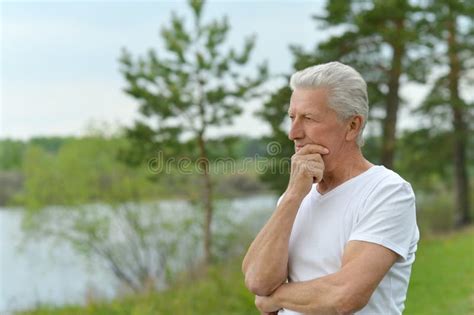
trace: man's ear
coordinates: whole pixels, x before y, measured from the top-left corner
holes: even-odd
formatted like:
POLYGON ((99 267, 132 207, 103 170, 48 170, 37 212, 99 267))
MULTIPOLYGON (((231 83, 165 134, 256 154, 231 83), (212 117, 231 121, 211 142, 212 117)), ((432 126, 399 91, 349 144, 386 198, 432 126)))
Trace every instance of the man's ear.
POLYGON ((360 115, 355 115, 348 120, 346 138, 347 141, 351 141, 356 139, 362 127, 364 120, 362 116, 360 115))

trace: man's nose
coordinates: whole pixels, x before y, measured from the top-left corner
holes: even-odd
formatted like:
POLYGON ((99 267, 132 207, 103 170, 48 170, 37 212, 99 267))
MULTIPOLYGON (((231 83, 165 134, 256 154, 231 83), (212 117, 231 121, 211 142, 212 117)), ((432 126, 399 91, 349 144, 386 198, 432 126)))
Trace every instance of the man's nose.
POLYGON ((289 139, 293 141, 297 139, 300 139, 304 137, 304 131, 302 127, 302 125, 299 119, 295 118, 292 122, 291 125, 290 130, 288 135, 289 139))

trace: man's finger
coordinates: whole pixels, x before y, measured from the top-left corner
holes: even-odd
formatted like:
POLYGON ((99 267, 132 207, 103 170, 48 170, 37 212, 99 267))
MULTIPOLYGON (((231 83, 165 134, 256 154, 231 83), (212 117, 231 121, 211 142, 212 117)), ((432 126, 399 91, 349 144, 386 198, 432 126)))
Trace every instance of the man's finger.
POLYGON ((316 153, 311 153, 307 154, 299 155, 299 160, 302 161, 322 161, 322 154, 316 153))
POLYGON ((321 145, 315 144, 308 144, 306 145, 296 152, 296 154, 300 155, 311 154, 328 154, 329 152, 329 150, 325 147, 321 145))

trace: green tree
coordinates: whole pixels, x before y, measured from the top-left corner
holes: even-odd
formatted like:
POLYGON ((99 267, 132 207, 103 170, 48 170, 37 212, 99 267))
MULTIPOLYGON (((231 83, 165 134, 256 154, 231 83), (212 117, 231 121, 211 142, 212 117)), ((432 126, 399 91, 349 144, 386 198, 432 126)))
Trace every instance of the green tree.
POLYGON ((368 84, 369 100, 371 107, 371 117, 381 121, 382 139, 380 158, 382 164, 392 169, 395 150, 397 117, 400 105, 403 101, 400 96, 400 86, 409 80, 424 81, 428 67, 423 57, 428 53, 419 41, 419 33, 424 31, 427 23, 420 14, 421 8, 406 0, 381 0, 359 1, 333 0, 326 3, 326 15, 313 17, 324 31, 337 31, 335 35, 331 36, 328 40, 318 43, 313 51, 307 52, 300 47, 292 46, 295 57, 295 69, 298 70, 314 64, 337 60, 355 67, 362 75, 368 84))
MULTIPOLYGON (((377 133, 369 135, 364 152, 372 161, 381 163, 392 168, 395 149, 395 137, 398 109, 402 100, 399 95, 400 86, 404 81, 413 80, 423 82, 428 68, 423 58, 428 53, 427 49, 419 49, 424 45, 419 41, 418 33, 426 30, 427 23, 419 13, 420 8, 407 1, 381 0, 359 1, 334 0, 327 2, 325 16, 313 16, 321 30, 335 31, 336 35, 331 36, 326 40, 316 44, 313 50, 308 51, 297 45, 290 46, 294 59, 293 67, 295 71, 317 64, 338 60, 354 67, 359 71, 367 82, 371 109, 369 121, 381 121, 381 140, 377 133)), ((260 115, 272 128, 272 139, 279 142, 282 148, 280 153, 273 158, 281 165, 283 160, 289 158, 294 151, 293 146, 287 138, 286 122, 287 112, 291 91, 286 83, 268 101, 260 115)), ((268 171, 261 177, 279 191, 284 189, 288 180, 288 171, 275 177, 272 171, 268 171)))
POLYGON ((257 114, 270 125, 272 132, 271 137, 263 139, 270 145, 277 145, 280 149, 273 152, 266 152, 266 157, 269 158, 270 163, 263 174, 260 177, 263 181, 269 184, 271 188, 275 190, 279 193, 283 193, 288 183, 290 170, 289 163, 286 163, 294 153, 294 146, 288 137, 288 131, 286 130, 285 123, 288 116, 289 101, 291 96, 291 89, 286 85, 273 94, 268 101, 264 103, 263 109, 257 114))
POLYGON ((116 155, 122 139, 84 138, 70 141, 62 145, 56 156, 37 146, 30 146, 25 153, 24 170, 26 175, 23 199, 26 209, 23 225, 27 236, 31 238, 50 238, 56 241, 65 242, 78 252, 88 258, 92 257, 109 269, 115 277, 135 292, 140 292, 165 285, 176 270, 178 252, 194 254, 196 227, 194 223, 196 215, 181 212, 179 218, 167 216, 157 204, 145 201, 151 196, 156 195, 156 186, 146 178, 146 170, 138 171, 116 161, 116 155), (189 237, 184 240, 181 235, 186 232, 189 237))
POLYGON ((61 147, 63 145, 69 141, 75 139, 72 137, 67 137, 51 136, 49 137, 34 137, 29 140, 28 144, 37 146, 42 148, 49 152, 53 153, 57 153, 61 147))
POLYGON ((0 170, 16 170, 21 169, 21 165, 24 151, 25 151, 26 144, 21 141, 8 139, 0 140, 0 170))
MULTIPOLYGON (((468 155, 469 133, 473 129, 472 121, 474 117, 473 104, 461 97, 461 85, 471 86, 474 79, 472 70, 474 66, 474 23, 472 17, 474 13, 474 3, 467 1, 448 0, 446 1, 430 1, 425 12, 428 20, 437 21, 430 25, 429 32, 424 39, 433 47, 431 59, 436 66, 436 79, 428 95, 420 108, 421 112, 435 117, 431 121, 435 131, 433 136, 445 135, 449 140, 446 147, 451 149, 454 172, 454 205, 457 213, 456 226, 462 226, 468 224, 472 221, 470 213, 470 195, 468 169, 468 155)), ((438 152, 445 148, 437 148, 438 152)))
POLYGON ((267 77, 267 67, 263 64, 259 66, 257 75, 250 77, 242 74, 255 44, 255 37, 248 37, 241 52, 231 49, 224 51, 226 47, 225 43, 229 29, 227 17, 204 24, 202 17, 205 2, 198 0, 190 0, 189 4, 193 17, 191 24, 187 25, 185 19, 173 13, 170 25, 162 28, 161 35, 167 51, 160 54, 151 49, 145 57, 133 58, 129 52, 124 50, 120 59, 122 70, 128 85, 124 91, 139 101, 141 117, 127 133, 134 144, 135 157, 141 160, 158 149, 171 148, 176 151, 183 137, 193 138, 198 148, 198 158, 197 162, 200 167, 202 178, 202 196, 205 215, 204 226, 204 264, 210 263, 211 255, 211 228, 213 212, 213 189, 209 169, 207 134, 209 128, 230 124, 235 116, 242 112, 241 104, 258 95, 258 89, 267 77))
POLYGON ((3 206, 14 203, 14 196, 21 190, 23 183, 23 175, 21 172, 21 168, 24 152, 27 146, 26 142, 10 139, 4 139, 0 141, 0 206, 3 206))

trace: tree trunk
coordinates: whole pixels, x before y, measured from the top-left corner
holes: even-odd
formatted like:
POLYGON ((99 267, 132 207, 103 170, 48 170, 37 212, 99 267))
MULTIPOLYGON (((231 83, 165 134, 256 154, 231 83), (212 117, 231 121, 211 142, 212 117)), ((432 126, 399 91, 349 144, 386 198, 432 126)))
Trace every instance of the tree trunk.
POLYGON ((471 222, 470 212, 469 191, 469 183, 466 162, 466 152, 468 137, 467 125, 464 120, 464 106, 462 101, 459 96, 459 90, 460 64, 457 53, 456 24, 456 19, 452 14, 448 22, 448 50, 450 67, 449 80, 450 102, 453 116, 452 118, 454 137, 453 151, 454 171, 454 188, 455 208, 457 215, 455 225, 458 227, 466 225, 471 222))
POLYGON ((198 142, 200 153, 199 164, 202 174, 204 182, 203 193, 205 215, 204 230, 204 257, 203 261, 204 267, 207 267, 211 261, 212 232, 211 228, 213 212, 212 195, 212 185, 209 172, 209 160, 208 158, 204 139, 202 133, 198 137, 198 142))
MULTIPOLYGON (((399 96, 400 78, 402 70, 402 60, 404 53, 404 44, 398 41, 392 43, 393 54, 392 59, 392 64, 389 73, 388 93, 386 107, 386 116, 383 123, 383 140, 381 157, 381 161, 383 165, 390 169, 393 169, 393 164, 395 149, 397 116, 399 105, 399 96)), ((404 25, 403 20, 399 20, 397 23, 397 28, 399 35, 403 31, 404 25)))

